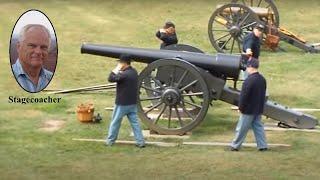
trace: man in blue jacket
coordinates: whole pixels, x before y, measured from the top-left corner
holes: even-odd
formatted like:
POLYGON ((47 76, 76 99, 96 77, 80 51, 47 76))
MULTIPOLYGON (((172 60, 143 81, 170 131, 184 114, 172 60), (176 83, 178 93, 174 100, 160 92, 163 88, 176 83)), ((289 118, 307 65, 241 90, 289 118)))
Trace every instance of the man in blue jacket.
POLYGON ((248 78, 243 82, 242 89, 240 93, 239 104, 239 110, 241 113, 236 129, 236 134, 234 139, 231 144, 231 151, 237 151, 240 149, 241 145, 244 141, 247 133, 250 128, 252 128, 254 133, 257 145, 259 151, 265 151, 268 149, 263 125, 261 121, 261 115, 262 115, 265 102, 266 90, 266 81, 264 77, 258 72, 259 62, 256 58, 251 58, 247 64, 247 70, 249 74, 248 78))
POLYGON ((121 55, 119 62, 117 66, 110 74, 108 80, 110 82, 117 82, 116 91, 116 95, 115 106, 113 112, 112 119, 111 123, 109 127, 108 136, 106 141, 107 145, 112 146, 115 142, 118 136, 119 130, 121 125, 122 117, 127 116, 133 130, 134 135, 136 142, 136 146, 141 148, 145 147, 145 143, 141 128, 138 121, 137 116, 137 102, 138 80, 138 76, 137 72, 130 64, 131 59, 129 55, 121 55))
POLYGON ((166 22, 163 28, 158 30, 156 33, 156 37, 162 42, 160 46, 160 49, 166 48, 165 47, 173 44, 177 44, 178 43, 178 39, 176 34, 175 27, 174 23, 173 23, 169 21, 167 22, 166 22))
POLYGON ((254 28, 252 32, 253 33, 250 33, 244 38, 243 43, 243 53, 247 54, 249 56, 254 58, 259 59, 260 53, 260 47, 261 41, 260 39, 263 33, 264 29, 264 25, 260 24, 257 24, 254 28))

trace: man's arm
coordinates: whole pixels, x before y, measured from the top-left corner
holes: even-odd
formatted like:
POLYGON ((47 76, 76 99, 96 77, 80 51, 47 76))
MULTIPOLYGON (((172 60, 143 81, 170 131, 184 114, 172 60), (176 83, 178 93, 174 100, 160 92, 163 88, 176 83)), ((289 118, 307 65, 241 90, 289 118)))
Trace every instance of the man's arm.
POLYGON ((120 64, 117 65, 117 66, 109 75, 108 81, 111 82, 119 82, 126 78, 126 73, 122 71, 121 70, 123 66, 120 64))
POLYGON ((248 37, 247 42, 246 40, 243 46, 244 46, 243 50, 244 49, 246 54, 251 56, 252 54, 253 39, 250 37, 248 37))
POLYGON ((112 71, 109 75, 108 80, 110 82, 120 82, 124 79, 126 78, 126 74, 121 72, 117 73, 117 74, 113 72, 112 71))
POLYGON ((174 34, 170 35, 165 33, 161 33, 160 39, 165 42, 171 44, 176 44, 178 42, 176 34, 174 34))
POLYGON ((160 39, 161 35, 160 31, 157 31, 155 35, 156 35, 156 37, 160 39))
POLYGON ((250 89, 250 83, 249 81, 245 81, 242 86, 242 88, 240 93, 239 102, 239 107, 238 105, 240 112, 244 112, 243 111, 247 105, 248 99, 249 99, 250 89))

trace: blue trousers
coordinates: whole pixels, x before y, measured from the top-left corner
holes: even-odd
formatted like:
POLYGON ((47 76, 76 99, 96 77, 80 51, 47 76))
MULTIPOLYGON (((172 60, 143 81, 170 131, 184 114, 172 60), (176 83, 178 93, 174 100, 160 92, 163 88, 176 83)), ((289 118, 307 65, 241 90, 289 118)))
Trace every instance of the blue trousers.
POLYGON ((107 140, 106 140, 108 145, 110 145, 114 144, 118 136, 119 131, 123 117, 126 116, 128 118, 133 131, 134 135, 137 145, 141 146, 145 144, 145 143, 141 128, 137 118, 137 107, 135 103, 134 105, 130 105, 124 106, 120 105, 116 105, 113 111, 111 125, 110 123, 108 134, 107 140))
POLYGON ((258 149, 267 148, 267 144, 264 129, 264 127, 261 121, 261 115, 255 115, 241 114, 238 122, 237 125, 235 133, 236 134, 234 139, 231 144, 231 147, 238 149, 240 148, 246 137, 247 133, 250 128, 252 128, 254 133, 258 149))

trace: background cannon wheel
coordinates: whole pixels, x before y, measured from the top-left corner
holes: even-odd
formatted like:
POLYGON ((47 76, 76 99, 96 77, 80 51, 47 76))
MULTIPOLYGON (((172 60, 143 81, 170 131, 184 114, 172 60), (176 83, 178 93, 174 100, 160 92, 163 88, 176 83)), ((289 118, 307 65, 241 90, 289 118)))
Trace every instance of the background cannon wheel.
POLYGON ((260 23, 259 17, 248 7, 244 5, 240 4, 236 4, 232 3, 233 4, 227 4, 222 6, 214 11, 210 18, 208 25, 208 32, 210 41, 212 45, 218 52, 225 53, 242 53, 242 43, 243 39, 246 35, 252 31, 256 23, 260 23))
POLYGON ((192 52, 201 53, 203 54, 204 52, 198 48, 188 45, 184 44, 171 44, 173 45, 165 46, 164 49, 167 50, 183 51, 192 52))
POLYGON ((193 65, 185 61, 178 59, 161 59, 150 64, 140 73, 139 77, 138 106, 139 116, 143 122, 145 124, 151 129, 161 134, 176 134, 181 135, 193 129, 204 119, 208 109, 210 100, 208 86, 197 68, 193 65), (157 76, 157 71, 161 70, 166 69, 166 76, 157 76), (151 84, 146 82, 152 82, 153 86, 148 86, 151 84), (152 96, 150 96, 150 92, 154 92, 152 96))
MULTIPOLYGON (((255 7, 268 8, 269 10, 269 11, 273 13, 273 20, 272 18, 273 24, 277 27, 279 27, 280 20, 279 17, 279 13, 277 8, 273 0, 233 0, 230 2, 235 3, 242 4, 246 6, 255 7)), ((267 23, 267 20, 263 19, 260 19, 263 21, 267 23)))

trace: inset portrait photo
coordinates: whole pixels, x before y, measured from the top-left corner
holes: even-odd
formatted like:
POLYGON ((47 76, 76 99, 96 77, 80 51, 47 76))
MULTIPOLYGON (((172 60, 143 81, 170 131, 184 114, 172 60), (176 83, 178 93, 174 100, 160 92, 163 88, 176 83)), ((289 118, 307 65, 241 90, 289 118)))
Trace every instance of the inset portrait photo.
POLYGON ((52 79, 56 68, 58 53, 57 40, 54 28, 48 17, 42 12, 38 10, 29 10, 21 15, 17 21, 12 31, 9 50, 10 62, 13 74, 18 84, 26 91, 32 93, 36 93, 46 88, 52 79))

